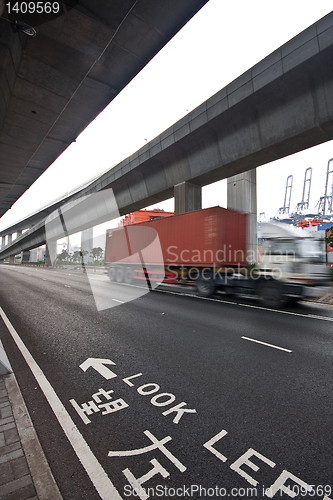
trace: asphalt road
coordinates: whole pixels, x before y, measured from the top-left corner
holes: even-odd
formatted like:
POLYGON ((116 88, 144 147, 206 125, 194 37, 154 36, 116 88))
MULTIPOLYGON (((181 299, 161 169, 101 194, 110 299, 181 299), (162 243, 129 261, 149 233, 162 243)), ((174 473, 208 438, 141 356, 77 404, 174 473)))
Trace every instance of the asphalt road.
POLYGON ((251 298, 229 299, 221 295, 208 300, 196 297, 190 288, 163 286, 150 293, 141 287, 112 284, 105 275, 93 274, 88 276, 69 270, 45 270, 1 265, 0 306, 14 329, 11 334, 6 325, 0 320, 0 336, 13 368, 41 443, 64 500, 94 499, 157 498, 293 498, 333 499, 333 310, 331 306, 304 303, 279 311, 265 309, 251 298))

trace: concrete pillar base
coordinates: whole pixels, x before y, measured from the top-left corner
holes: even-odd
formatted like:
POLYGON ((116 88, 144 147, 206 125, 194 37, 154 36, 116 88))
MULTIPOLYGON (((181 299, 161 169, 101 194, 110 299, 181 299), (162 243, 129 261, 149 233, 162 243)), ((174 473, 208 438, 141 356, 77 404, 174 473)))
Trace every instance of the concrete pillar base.
POLYGON ((57 240, 53 241, 54 240, 48 240, 46 245, 45 256, 45 265, 48 266, 53 266, 55 262, 57 255, 57 240))
POLYGON ((227 207, 236 210, 250 214, 247 235, 247 239, 248 243, 247 248, 247 260, 249 264, 254 264, 258 262, 257 222, 257 206, 256 183, 256 169, 251 170, 231 177, 227 179, 227 207))
POLYGON ((191 183, 185 181, 181 183, 174 186, 175 210, 175 214, 178 214, 201 209, 202 207, 202 200, 201 187, 191 183))
POLYGON ((82 252, 86 251, 88 252, 83 258, 84 265, 85 264, 86 264, 90 261, 91 261, 90 253, 93 248, 93 228, 89 228, 87 229, 82 231, 81 234, 81 250, 82 252))
POLYGON ((37 248, 35 248, 30 251, 30 262, 35 262, 37 261, 37 257, 38 253, 37 248))
POLYGON ((12 254, 9 258, 9 264, 15 264, 15 256, 13 255, 12 254))
POLYGON ((30 261, 30 252, 29 250, 25 250, 21 252, 21 263, 26 263, 30 261))

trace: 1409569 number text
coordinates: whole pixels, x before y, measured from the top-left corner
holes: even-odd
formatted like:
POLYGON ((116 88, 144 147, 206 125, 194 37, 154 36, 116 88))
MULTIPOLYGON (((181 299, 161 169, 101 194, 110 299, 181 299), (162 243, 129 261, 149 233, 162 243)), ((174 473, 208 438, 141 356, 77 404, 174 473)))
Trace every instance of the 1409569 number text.
POLYGON ((27 2, 23 1, 10 1, 5 4, 9 15, 12 14, 58 14, 60 11, 60 3, 56 1, 53 2, 49 1, 45 2, 41 1, 31 1, 27 2))

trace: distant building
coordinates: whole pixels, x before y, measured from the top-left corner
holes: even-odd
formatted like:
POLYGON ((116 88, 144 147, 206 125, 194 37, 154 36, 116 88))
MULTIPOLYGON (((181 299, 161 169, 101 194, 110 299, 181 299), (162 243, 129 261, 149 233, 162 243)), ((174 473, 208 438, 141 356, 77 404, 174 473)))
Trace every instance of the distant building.
POLYGON ((37 248, 37 261, 40 261, 45 259, 45 247, 41 247, 37 248))
POLYGON ((30 251, 30 257, 29 261, 32 262, 36 262, 41 261, 45 259, 45 246, 43 246, 41 247, 35 248, 31 250, 30 251))

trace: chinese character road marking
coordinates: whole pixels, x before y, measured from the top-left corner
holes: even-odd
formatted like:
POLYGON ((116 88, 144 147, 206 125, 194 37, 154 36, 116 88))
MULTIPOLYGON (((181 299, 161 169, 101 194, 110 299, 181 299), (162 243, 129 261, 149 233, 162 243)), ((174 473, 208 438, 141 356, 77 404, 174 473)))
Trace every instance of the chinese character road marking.
POLYGON ((152 442, 154 444, 139 449, 120 451, 111 451, 108 453, 108 457, 133 456, 144 454, 156 449, 159 449, 182 473, 187 469, 170 451, 165 448, 164 444, 172 440, 171 436, 168 436, 159 441, 154 435, 147 430, 145 430, 144 433, 152 442))

